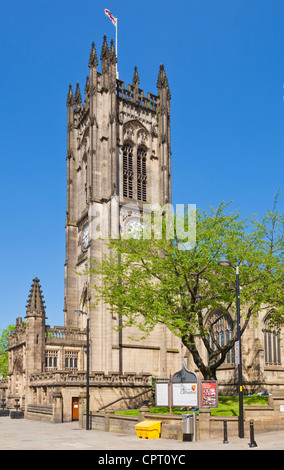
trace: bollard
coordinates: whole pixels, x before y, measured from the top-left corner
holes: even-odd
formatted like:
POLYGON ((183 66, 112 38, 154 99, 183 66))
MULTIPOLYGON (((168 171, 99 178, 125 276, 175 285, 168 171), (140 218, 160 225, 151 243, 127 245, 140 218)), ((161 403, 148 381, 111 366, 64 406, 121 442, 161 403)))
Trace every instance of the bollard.
POLYGON ((24 411, 20 410, 19 411, 20 406, 19 403, 19 399, 17 398, 15 398, 15 403, 14 408, 17 410, 10 412, 10 418, 13 419, 20 419, 24 418, 24 411))
POLYGON ((223 421, 224 429, 224 438, 223 442, 224 444, 229 443, 228 439, 227 430, 227 421, 225 420, 223 421))
POLYGON ((257 447, 257 445, 254 439, 254 424, 253 420, 250 420, 250 440, 249 447, 257 447))

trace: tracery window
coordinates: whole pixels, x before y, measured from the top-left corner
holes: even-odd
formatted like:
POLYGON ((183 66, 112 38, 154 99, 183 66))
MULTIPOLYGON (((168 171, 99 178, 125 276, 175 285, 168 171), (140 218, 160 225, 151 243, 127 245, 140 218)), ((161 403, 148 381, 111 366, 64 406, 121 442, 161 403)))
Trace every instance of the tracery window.
POLYGON ((137 153, 137 198, 138 200, 146 202, 146 195, 147 197, 146 188, 147 179, 146 170, 146 151, 143 147, 139 147, 137 153))
POLYGON ((65 351, 65 369, 78 369, 78 352, 74 351, 65 351))
POLYGON ((45 368, 48 369, 57 369, 58 357, 58 351, 56 350, 46 350, 45 353, 45 368))
POLYGON ((265 327, 263 331, 264 333, 264 343, 265 363, 268 365, 274 365, 281 364, 281 352, 280 333, 280 329, 276 326, 271 326, 269 320, 269 316, 264 320, 265 327))
POLYGON ((126 143, 123 148, 123 195, 124 197, 133 198, 133 147, 128 143, 126 143))
MULTIPOLYGON (((226 311, 225 315, 222 310, 217 310, 212 312, 210 316, 208 321, 211 326, 210 327, 211 333, 208 338, 210 346, 213 351, 217 349, 218 345, 222 348, 227 344, 232 337, 233 331, 233 324, 232 320, 230 316, 226 311)), ((235 363, 235 348, 233 347, 228 351, 226 355, 226 359, 225 363, 230 364, 235 363)))

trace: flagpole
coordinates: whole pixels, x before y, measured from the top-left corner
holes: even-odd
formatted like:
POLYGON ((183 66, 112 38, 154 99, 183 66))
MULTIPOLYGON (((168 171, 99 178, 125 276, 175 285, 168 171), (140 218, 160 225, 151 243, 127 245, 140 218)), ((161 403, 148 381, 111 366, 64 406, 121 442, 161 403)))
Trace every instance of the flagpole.
MULTIPOLYGON (((117 42, 117 26, 118 18, 113 16, 112 14, 108 9, 104 9, 106 16, 108 16, 114 26, 115 26, 116 30, 116 43, 115 47, 116 51, 116 60, 118 57, 117 42)), ((117 63, 117 59, 116 62, 116 79, 118 79, 117 63)))
POLYGON ((118 19, 116 16, 116 26, 115 24, 116 30, 116 56, 117 60, 116 65, 116 77, 118 80, 118 73, 117 68, 118 56, 117 41, 117 29, 118 19))

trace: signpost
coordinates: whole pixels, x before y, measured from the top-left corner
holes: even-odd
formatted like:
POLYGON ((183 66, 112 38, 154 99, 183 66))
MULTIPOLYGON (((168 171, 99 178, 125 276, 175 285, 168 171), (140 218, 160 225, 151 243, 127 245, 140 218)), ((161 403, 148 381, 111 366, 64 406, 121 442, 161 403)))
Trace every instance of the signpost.
MULTIPOLYGON (((171 410, 173 406, 191 409, 195 412, 194 408, 205 407, 218 407, 218 385, 217 380, 202 380, 193 372, 188 370, 184 362, 181 370, 177 372, 168 380, 158 380, 155 385, 155 402, 156 406, 169 406, 171 415, 171 410)), ((196 440, 196 413, 192 412, 191 414, 183 415, 183 440, 196 440)))
POLYGON ((172 406, 194 407, 198 407, 198 378, 196 374, 188 370, 185 365, 185 360, 182 369, 178 372, 173 375, 172 380, 172 406))
POLYGON ((171 406, 183 407, 187 408, 208 407, 213 408, 218 406, 218 384, 217 380, 200 380, 196 374, 186 368, 185 363, 183 363, 183 368, 172 376, 169 380, 158 380, 155 385, 155 402, 156 406, 169 406, 171 411, 171 406))
POLYGON ((235 343, 235 363, 236 365, 240 365, 240 343, 241 342, 237 341, 235 343))
POLYGON ((172 406, 191 407, 198 407, 199 400, 198 395, 198 379, 196 374, 188 370, 183 363, 183 368, 172 376, 171 381, 157 381, 155 387, 155 402, 156 406, 168 406, 171 408, 172 406))

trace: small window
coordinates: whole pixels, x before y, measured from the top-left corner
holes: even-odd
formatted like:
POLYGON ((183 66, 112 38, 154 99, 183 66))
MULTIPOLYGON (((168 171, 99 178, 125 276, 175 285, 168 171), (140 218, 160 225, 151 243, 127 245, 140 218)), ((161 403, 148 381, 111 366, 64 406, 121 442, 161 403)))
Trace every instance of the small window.
POLYGON ((78 352, 74 351, 65 351, 65 369, 71 369, 73 370, 78 368, 78 352))
POLYGON ((48 369, 57 369, 57 359, 58 351, 51 350, 47 350, 46 352, 45 361, 45 368, 48 369))

